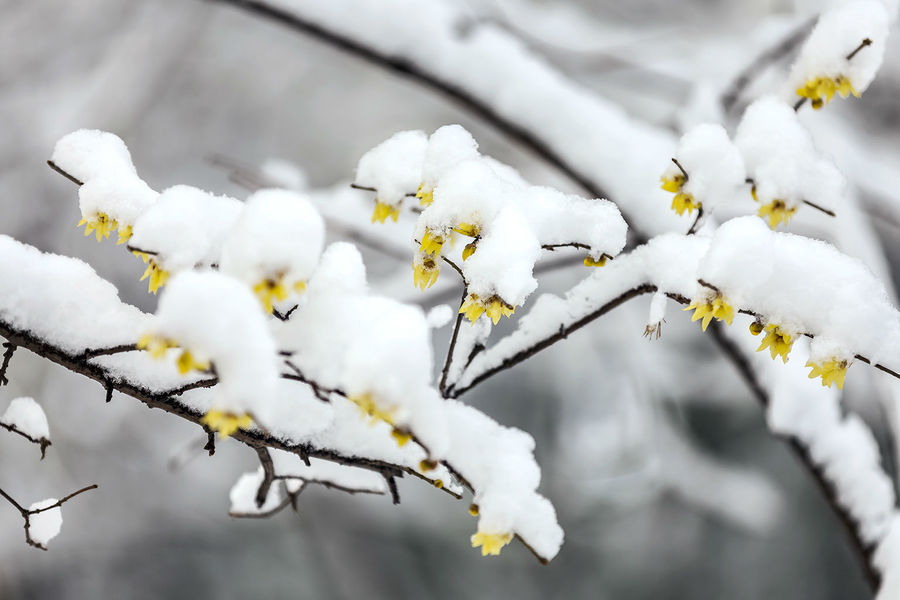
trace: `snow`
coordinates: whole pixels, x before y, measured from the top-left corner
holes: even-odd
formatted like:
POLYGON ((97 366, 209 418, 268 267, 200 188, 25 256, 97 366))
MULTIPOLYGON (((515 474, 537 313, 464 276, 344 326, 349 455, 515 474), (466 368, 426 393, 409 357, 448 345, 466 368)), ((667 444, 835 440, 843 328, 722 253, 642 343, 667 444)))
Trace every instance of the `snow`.
POLYGON ((125 144, 119 137, 112 133, 96 130, 80 129, 65 136, 56 143, 51 159, 60 168, 83 182, 120 173, 137 175, 130 153, 125 144))
POLYGON ((881 588, 875 600, 894 600, 900 596, 900 513, 895 512, 891 518, 888 531, 874 553, 873 562, 883 576, 881 588))
POLYGON ((229 514, 232 516, 251 515, 269 512, 277 507, 282 502, 282 493, 281 486, 277 481, 273 482, 261 507, 256 506, 256 494, 264 478, 264 473, 261 466, 258 470, 241 475, 229 492, 230 508, 229 514))
POLYGON ((147 318, 141 311, 120 301, 115 287, 98 276, 92 268, 81 260, 42 252, 7 236, 0 236, 0 319, 21 330, 29 332, 71 354, 76 354, 90 348, 99 348, 135 343, 147 318))
POLYGON ((766 323, 773 323, 794 334, 810 333, 816 336, 812 344, 812 360, 818 362, 832 358, 851 359, 859 353, 875 362, 900 368, 900 315, 890 302, 884 286, 859 260, 845 255, 827 243, 796 235, 770 231, 763 222, 755 217, 743 217, 726 222, 715 233, 708 254, 699 266, 698 277, 719 288, 733 306, 760 314, 766 323))
POLYGON ((757 199, 763 206, 777 200, 783 201, 788 209, 797 209, 805 199, 823 208, 838 212, 847 183, 831 161, 819 155, 815 148, 811 135, 799 121, 794 110, 789 106, 775 97, 769 96, 756 101, 748 107, 737 130, 735 141, 745 160, 749 177, 753 180, 757 199))
MULTIPOLYGON (((35 514, 29 515, 29 521, 28 535, 33 542, 45 548, 48 543, 59 534, 63 521, 61 507, 57 507, 35 514)), ((54 505, 59 501, 55 498, 49 498, 30 505, 27 510, 32 511, 39 510, 54 505)))
POLYGON ((282 285, 289 291, 299 284, 304 284, 311 276, 318 263, 323 248, 325 232, 323 219, 306 196, 286 190, 266 189, 256 192, 248 198, 243 208, 224 240, 219 265, 222 272, 242 280, 252 288, 268 281, 282 285))
POLYGON ((214 409, 239 414, 250 413, 258 417, 265 415, 264 408, 274 395, 279 377, 277 352, 264 315, 252 293, 238 281, 226 275, 211 271, 186 271, 175 276, 160 298, 158 310, 147 333, 173 342, 190 352, 196 362, 213 362, 219 382, 215 389, 214 409))
POLYGON ((154 260, 165 270, 172 273, 198 266, 210 266, 218 263, 225 238, 240 214, 243 204, 238 200, 225 196, 218 196, 192 186, 176 185, 163 191, 156 202, 140 215, 134 224, 132 237, 128 246, 144 251, 155 253, 154 260))
POLYGON ((20 397, 12 400, 0 419, 0 423, 14 428, 34 440, 49 439, 49 428, 46 416, 41 406, 32 397, 20 397))
POLYGON ((314 483, 334 486, 347 490, 379 494, 385 494, 388 490, 387 483, 382 475, 373 471, 341 465, 336 463, 310 458, 309 466, 295 454, 276 450, 271 452, 276 476, 298 479, 308 483, 314 483))
POLYGON ((360 186, 374 188, 376 192, 376 201, 393 206, 400 206, 406 195, 415 193, 422 180, 422 172, 428 140, 423 131, 401 131, 370 150, 360 158, 356 172, 355 183, 360 186))

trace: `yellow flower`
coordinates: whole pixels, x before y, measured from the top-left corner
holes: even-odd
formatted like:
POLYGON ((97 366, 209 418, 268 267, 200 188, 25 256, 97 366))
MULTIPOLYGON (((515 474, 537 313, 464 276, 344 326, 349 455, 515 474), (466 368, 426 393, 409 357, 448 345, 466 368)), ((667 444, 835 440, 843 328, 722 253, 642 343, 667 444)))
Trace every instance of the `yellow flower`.
POLYGON ((465 246, 462 253, 462 257, 463 261, 465 261, 474 254, 477 248, 477 240, 470 243, 465 246))
POLYGON ((197 360, 189 350, 183 350, 176 362, 177 367, 180 374, 184 375, 188 373, 192 370, 205 371, 209 369, 210 365, 209 361, 203 361, 197 360))
POLYGON ((485 307, 476 294, 468 294, 465 300, 459 309, 459 313, 465 314, 464 315, 473 325, 477 320, 485 311, 485 307))
POLYGON ((583 264, 588 267, 602 267, 606 265, 607 259, 607 255, 602 255, 599 259, 595 259, 589 255, 584 259, 583 264))
POLYGON ((151 293, 156 294, 159 288, 164 286, 169 276, 169 272, 162 269, 158 263, 151 257, 147 259, 148 266, 139 281, 149 278, 148 287, 148 291, 151 293))
POLYGON ((803 86, 799 87, 796 91, 800 97, 810 99, 813 108, 817 110, 822 108, 826 104, 830 102, 836 92, 843 98, 848 98, 851 94, 859 99, 860 95, 846 76, 840 75, 834 78, 828 77, 819 77, 808 80, 803 86))
POLYGON ((479 225, 465 222, 459 224, 452 230, 462 235, 469 237, 479 237, 481 229, 479 225))
POLYGON ((492 321, 495 326, 502 316, 509 317, 514 313, 515 308, 507 303, 497 296, 494 296, 489 299, 485 308, 485 312, 492 321))
POLYGON ((409 432, 398 428, 394 428, 391 433, 392 437, 394 438, 397 443, 398 447, 403 447, 411 440, 412 436, 409 432))
POLYGON ((201 419, 201 423, 207 426, 211 431, 218 432, 221 438, 226 438, 233 434, 239 429, 245 429, 250 427, 253 421, 250 415, 246 413, 239 415, 230 412, 215 410, 209 410, 201 419))
POLYGON ((85 225, 84 235, 88 236, 92 233, 94 233, 97 241, 99 242, 110 237, 111 232, 116 230, 118 226, 117 221, 111 219, 105 213, 99 212, 94 217, 88 218, 82 218, 78 224, 78 227, 85 225))
POLYGON ((808 376, 811 380, 817 377, 822 377, 822 387, 831 387, 833 383, 837 385, 839 390, 843 389, 846 372, 849 365, 849 361, 832 358, 822 363, 821 365, 810 360, 805 364, 812 369, 808 376))
POLYGON ((268 278, 256 284, 252 289, 262 304, 267 313, 272 313, 274 309, 274 303, 277 301, 284 301, 288 296, 288 290, 284 283, 284 277, 280 275, 275 278, 268 278))
POLYGON ((118 227, 118 239, 115 245, 121 245, 127 242, 131 238, 132 234, 132 225, 123 225, 118 227))
POLYGON ((680 192, 675 195, 671 207, 679 216, 683 215, 687 211, 690 215, 694 209, 699 209, 701 207, 701 203, 695 202, 692 195, 680 192))
POLYGON ((695 310, 691 320, 694 321, 702 319, 702 330, 705 331, 713 318, 731 325, 734 317, 734 309, 719 292, 715 296, 707 298, 701 301, 693 300, 689 306, 683 309, 683 311, 695 310))
POLYGON ((419 200, 422 207, 427 207, 433 203, 433 189, 425 190, 424 187, 424 183, 419 186, 415 196, 419 200))
POLYGON ((136 344, 136 348, 140 350, 146 350, 153 359, 162 359, 168 349, 177 347, 177 344, 173 341, 151 333, 148 333, 141 336, 136 344))
POLYGON ((436 262, 433 258, 427 256, 414 263, 414 285, 423 291, 434 284, 437 280, 439 275, 439 268, 436 262))
POLYGON ((511 533, 500 533, 490 534, 479 531, 471 536, 471 543, 473 548, 481 547, 482 556, 493 555, 495 556, 500 554, 502 548, 506 545, 510 543, 513 537, 511 533))
POLYGON ((370 425, 376 424, 379 420, 384 421, 393 426, 395 409, 387 410, 383 410, 376 405, 371 394, 368 393, 364 394, 347 396, 350 401, 357 405, 361 412, 370 418, 370 425))
POLYGON ((662 184, 661 189, 671 193, 678 193, 685 182, 685 178, 682 174, 678 174, 671 177, 667 177, 665 176, 661 177, 662 184))
POLYGON ((135 250, 132 250, 132 254, 136 256, 141 259, 144 264, 147 264, 151 256, 146 253, 135 250))
POLYGON ((787 224, 797 211, 797 207, 788 208, 783 200, 776 199, 770 203, 759 207, 758 215, 763 218, 767 217, 770 228, 774 230, 780 222, 787 224))
MULTIPOLYGON (((785 364, 789 353, 790 353, 794 339, 794 337, 781 329, 778 325, 772 324, 767 324, 764 330, 766 334, 756 351, 759 352, 769 347, 771 357, 774 361, 779 354, 785 364)), ((751 332, 758 330, 758 328, 751 328, 751 332)))
POLYGON ((372 223, 378 222, 383 224, 389 216, 394 222, 398 222, 399 212, 399 206, 384 203, 376 199, 375 206, 371 219, 372 223))
POLYGON ((443 236, 432 234, 430 230, 426 229, 421 241, 420 252, 427 254, 437 255, 440 251, 444 242, 443 236))

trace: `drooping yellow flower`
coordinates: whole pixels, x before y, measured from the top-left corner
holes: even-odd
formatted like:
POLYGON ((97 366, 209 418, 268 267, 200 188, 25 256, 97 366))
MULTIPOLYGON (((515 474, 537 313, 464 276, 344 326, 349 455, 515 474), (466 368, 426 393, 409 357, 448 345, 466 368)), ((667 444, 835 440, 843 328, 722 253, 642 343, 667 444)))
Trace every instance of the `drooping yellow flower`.
POLYGON ((511 542, 513 535, 510 533, 486 533, 479 531, 471 536, 471 543, 473 548, 481 547, 482 556, 492 555, 495 556, 499 555, 503 547, 511 542))
POLYGON ((230 436, 240 429, 247 429, 252 425, 253 421, 251 416, 246 413, 239 415, 227 411, 209 410, 201 419, 201 423, 206 426, 212 431, 219 433, 220 437, 225 438, 230 436))
POLYGON ((662 184, 661 189, 675 194, 671 207, 679 216, 684 214, 686 210, 689 214, 701 207, 701 203, 695 201, 692 195, 682 191, 687 179, 683 174, 677 174, 672 176, 665 176, 661 177, 662 184))
POLYGON ((485 312, 492 321, 495 326, 503 316, 510 317, 514 312, 516 308, 503 301, 500 297, 495 295, 488 300, 485 308, 485 312))
POLYGON ((764 205, 759 208, 758 215, 764 218, 768 218, 768 223, 771 229, 775 229, 779 223, 783 222, 787 224, 797 211, 797 207, 788 208, 783 200, 775 199, 771 203, 764 205))
POLYGON ((414 262, 414 285, 423 291, 434 284, 437 280, 439 275, 439 268, 435 260, 428 255, 419 261, 414 262))
POLYGON ((124 244, 131 238, 133 229, 131 225, 120 225, 118 228, 118 239, 115 245, 120 245, 124 244))
POLYGON ((705 331, 713 318, 721 321, 725 321, 728 325, 732 325, 734 314, 734 309, 727 301, 721 293, 717 293, 713 296, 707 297, 701 300, 693 300, 688 307, 684 308, 683 311, 688 311, 693 310, 692 322, 698 320, 702 319, 702 330, 705 331))
POLYGON ((184 375, 193 370, 206 371, 210 369, 210 363, 206 360, 198 360, 190 351, 185 349, 182 352, 177 360, 176 365, 180 374, 184 375))
POLYGON ((819 364, 811 360, 808 361, 805 366, 810 367, 811 371, 808 376, 811 379, 822 377, 822 387, 830 387, 835 383, 840 391, 843 389, 846 372, 849 365, 849 361, 832 358, 819 364))
POLYGON ((391 433, 392 436, 396 442, 399 447, 403 447, 412 439, 412 435, 407 431, 398 428, 394 428, 391 433))
POLYGON ((140 350, 146 350, 153 359, 162 359, 168 349, 177 347, 179 345, 173 341, 155 334, 148 333, 141 336, 136 344, 136 348, 140 350))
POLYGON ((87 236, 94 232, 97 242, 110 238, 111 233, 117 229, 118 225, 117 221, 112 219, 105 213, 99 212, 95 216, 88 218, 83 218, 78 222, 78 227, 85 225, 84 235, 87 236))
POLYGON ((419 186, 415 196, 419 199, 421 207, 425 207, 430 206, 433 202, 433 197, 434 189, 425 190, 424 183, 419 186))
POLYGON ((258 283, 253 287, 253 291, 262 304, 267 313, 272 313, 274 309, 274 303, 285 300, 288 296, 288 290, 284 282, 284 276, 278 276, 274 278, 268 278, 258 283))
POLYGON ((462 252, 462 258, 464 262, 473 255, 477 249, 477 240, 470 243, 465 246, 462 252))
POLYGON ((141 252, 137 250, 132 250, 132 254, 141 259, 144 264, 147 264, 150 258, 150 257, 151 256, 144 252, 141 252))
POLYGON ((369 425, 373 425, 380 421, 384 421, 393 426, 395 409, 385 410, 378 407, 374 401, 372 394, 366 393, 365 394, 353 395, 348 396, 348 399, 356 405, 364 415, 370 418, 369 425))
POLYGON ((599 259, 595 259, 589 255, 584 259, 583 264, 588 267, 604 267, 607 261, 607 255, 602 255, 599 259))
POLYGON ((843 98, 846 98, 852 95, 859 98, 860 94, 853 86, 850 80, 846 76, 840 75, 834 78, 828 77, 817 77, 809 80, 802 86, 796 90, 799 97, 810 99, 813 109, 818 110, 831 101, 836 92, 843 98))
POLYGON ((420 252, 427 254, 436 255, 439 253, 445 240, 440 234, 433 234, 430 230, 426 229, 425 233, 422 238, 420 248, 420 252))
POLYGON ((485 306, 476 294, 468 294, 458 312, 463 314, 473 325, 477 320, 485 311, 485 306))
MULTIPOLYGON (((774 361, 780 355, 784 363, 786 363, 788 354, 790 353, 794 339, 794 336, 786 332, 775 324, 767 324, 764 329, 766 334, 756 351, 759 352, 769 347, 771 357, 774 361)), ((751 328, 751 332, 758 330, 757 328, 751 328)))
POLYGON ((678 193, 686 181, 685 176, 681 174, 677 174, 670 177, 662 176, 661 179, 662 183, 661 188, 665 191, 672 193, 678 193))
POLYGON ((372 223, 378 222, 379 223, 384 223, 389 216, 394 222, 397 222, 399 217, 399 206, 384 203, 376 199, 375 206, 371 219, 372 223))
POLYGON ((480 225, 466 222, 462 222, 464 223, 460 223, 453 228, 453 231, 465 236, 474 238, 479 236, 481 231, 480 225))
POLYGON ((140 281, 149 278, 148 287, 148 291, 151 293, 156 294, 159 288, 164 286, 169 276, 169 272, 161 268, 159 264, 150 256, 147 261, 148 265, 140 280, 140 281))

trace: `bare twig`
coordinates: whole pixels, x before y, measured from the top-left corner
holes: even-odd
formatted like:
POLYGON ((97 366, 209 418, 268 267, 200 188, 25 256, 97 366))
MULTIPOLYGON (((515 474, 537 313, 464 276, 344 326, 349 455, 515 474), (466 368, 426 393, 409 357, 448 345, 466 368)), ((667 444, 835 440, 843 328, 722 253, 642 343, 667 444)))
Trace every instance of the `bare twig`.
POLYGON ((50 505, 39 509, 26 509, 1 488, 0 495, 8 501, 21 515, 24 520, 24 527, 26 539, 26 543, 31 546, 43 550, 47 550, 46 546, 32 539, 30 532, 31 522, 30 520, 33 515, 39 514, 52 509, 59 508, 66 502, 83 493, 98 488, 98 484, 92 484, 67 495, 61 499, 50 505))
POLYGON ((16 349, 16 345, 10 342, 6 342, 2 344, 5 349, 2 359, 2 365, 0 365, 0 386, 8 384, 8 378, 5 376, 11 359, 16 349))
POLYGON ((265 447, 259 446, 255 450, 259 458, 264 474, 263 480, 261 481, 255 497, 255 501, 257 508, 261 508, 265 502, 272 484, 275 478, 274 464, 269 452, 265 447))
POLYGON ((13 425, 0 422, 0 428, 3 428, 10 432, 18 435, 40 447, 41 455, 41 460, 45 459, 46 449, 53 444, 50 440, 44 437, 39 438, 35 438, 19 429, 13 425))

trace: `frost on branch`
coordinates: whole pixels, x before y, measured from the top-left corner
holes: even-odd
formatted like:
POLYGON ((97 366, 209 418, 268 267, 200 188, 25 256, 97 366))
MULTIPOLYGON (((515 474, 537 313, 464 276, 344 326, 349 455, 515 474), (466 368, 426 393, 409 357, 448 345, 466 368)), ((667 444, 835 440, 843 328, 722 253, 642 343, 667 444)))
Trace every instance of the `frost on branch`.
POLYGON ((42 408, 33 398, 27 397, 14 398, 0 419, 0 426, 20 435, 33 443, 38 444, 41 449, 41 458, 45 455, 46 449, 51 443, 49 437, 49 428, 46 416, 42 408))
POLYGON ((755 102, 748 107, 737 130, 735 141, 743 156, 751 182, 753 199, 760 204, 759 216, 767 220, 771 229, 790 220, 804 202, 833 215, 840 206, 846 182, 832 162, 819 155, 815 148, 810 134, 797 118, 796 112, 775 97, 766 97, 755 102))
POLYGON ((791 92, 795 90, 801 101, 810 100, 814 109, 820 109, 831 100, 836 93, 845 98, 851 95, 858 97, 865 91, 873 80, 883 61, 890 20, 886 3, 880 0, 852 0, 838 5, 823 13, 793 66, 788 81, 791 92))

